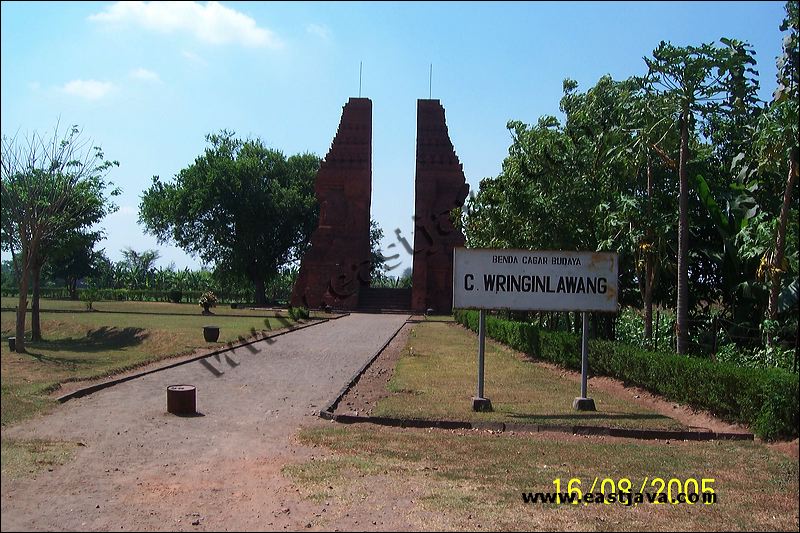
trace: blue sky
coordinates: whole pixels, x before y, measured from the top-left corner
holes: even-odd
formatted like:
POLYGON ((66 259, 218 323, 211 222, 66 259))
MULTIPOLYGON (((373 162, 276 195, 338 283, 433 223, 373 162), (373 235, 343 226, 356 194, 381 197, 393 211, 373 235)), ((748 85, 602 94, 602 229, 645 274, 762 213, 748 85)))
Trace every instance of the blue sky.
MULTIPOLYGON (((363 62, 362 95, 373 100, 373 182, 372 215, 384 229, 383 249, 387 255, 396 251, 395 227, 411 242, 415 161, 416 99, 429 97, 429 67, 433 64, 432 96, 444 104, 450 135, 472 190, 482 178, 498 175, 511 140, 505 125, 510 119, 533 123, 543 114, 557 115, 564 77, 576 79, 583 91, 607 73, 617 80, 647 72, 643 59, 664 39, 676 45, 695 45, 728 37, 748 41, 756 49, 762 99, 768 99, 775 87, 775 58, 780 52, 783 2, 451 2, 437 3, 163 2, 2 2, 1 9, 0 127, 4 136, 51 131, 59 119, 63 127, 76 123, 120 165, 109 177, 124 193, 115 200, 121 210, 102 221, 108 238, 100 244, 112 260, 120 260, 122 248, 157 249, 161 254, 159 265, 196 268, 202 263, 177 248, 158 244, 137 225, 139 199, 154 174, 169 179, 204 151, 206 134, 228 128, 243 137, 257 137, 288 155, 308 151, 323 157, 330 147, 345 101, 359 92, 359 62, 363 62)), ((403 255, 403 263, 393 274, 411 266, 411 258, 403 255)))

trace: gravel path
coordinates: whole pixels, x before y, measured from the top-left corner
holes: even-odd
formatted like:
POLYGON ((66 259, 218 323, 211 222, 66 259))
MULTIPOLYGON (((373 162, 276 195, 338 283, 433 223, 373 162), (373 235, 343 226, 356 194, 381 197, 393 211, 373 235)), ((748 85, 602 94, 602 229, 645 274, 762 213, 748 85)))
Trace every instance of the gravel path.
POLYGON ((313 518, 324 514, 325 506, 302 499, 280 472, 283 465, 312 457, 317 451, 298 445, 292 437, 300 425, 323 423, 315 415, 408 318, 404 315, 352 314, 346 317, 181 366, 148 375, 66 403, 49 415, 4 430, 4 438, 41 438, 80 442, 74 460, 30 480, 2 481, 2 530, 211 530, 294 529, 313 527, 313 518), (166 386, 175 384, 196 385, 199 417, 177 417, 166 413, 166 386))

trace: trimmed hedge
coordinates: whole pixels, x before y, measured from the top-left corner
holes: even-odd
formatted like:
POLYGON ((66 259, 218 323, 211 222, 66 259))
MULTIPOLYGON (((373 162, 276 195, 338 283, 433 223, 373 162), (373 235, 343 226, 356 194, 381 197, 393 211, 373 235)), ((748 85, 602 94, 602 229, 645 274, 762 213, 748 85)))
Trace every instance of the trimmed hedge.
MULTIPOLYGON (((540 350, 539 331, 537 327, 526 323, 504 320, 486 315, 486 335, 505 344, 516 350, 538 357, 540 350)), ((479 325, 479 314, 474 311, 454 310, 455 319, 477 333, 479 325)))
MULTIPOLYGON (((600 340, 590 340, 590 370, 593 374, 611 376, 697 409, 707 410, 726 420, 749 425, 754 433, 767 440, 797 437, 800 424, 800 380, 796 374, 780 369, 756 369, 739 367, 725 363, 664 352, 647 351, 635 346, 600 340)), ((569 368, 580 370, 580 338, 576 335, 564 332, 540 332, 540 349, 535 351, 513 346, 491 332, 488 326, 489 321, 508 322, 487 316, 487 335, 514 348, 569 368)), ((456 310, 454 314, 456 320, 473 330, 477 330, 478 312, 456 310)))

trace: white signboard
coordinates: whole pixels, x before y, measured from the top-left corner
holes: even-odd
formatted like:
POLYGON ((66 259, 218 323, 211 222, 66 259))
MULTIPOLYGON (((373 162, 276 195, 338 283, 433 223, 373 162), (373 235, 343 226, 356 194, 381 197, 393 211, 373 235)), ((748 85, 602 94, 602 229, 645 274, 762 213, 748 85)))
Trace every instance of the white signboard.
POLYGON ((454 252, 453 308, 567 311, 597 311, 616 312, 618 291, 618 257, 616 253, 540 251, 505 249, 474 249, 456 248, 454 252))

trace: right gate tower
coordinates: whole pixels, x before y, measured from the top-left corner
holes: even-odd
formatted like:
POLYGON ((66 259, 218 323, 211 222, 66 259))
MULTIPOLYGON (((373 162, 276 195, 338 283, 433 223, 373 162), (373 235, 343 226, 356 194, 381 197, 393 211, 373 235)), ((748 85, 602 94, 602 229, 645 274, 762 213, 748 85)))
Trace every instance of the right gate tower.
POLYGON ((430 309, 437 313, 448 313, 452 310, 453 262, 453 249, 465 245, 463 232, 453 224, 452 216, 460 216, 460 210, 469 192, 464 173, 449 136, 443 107, 438 99, 422 99, 417 101, 417 127, 414 234, 414 248, 412 282, 412 311, 423 313, 430 309), (457 214, 452 212, 459 207, 457 214))

